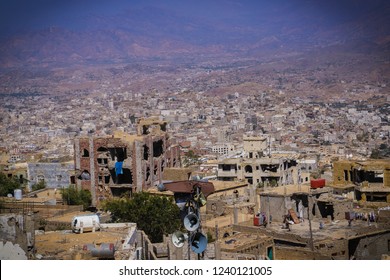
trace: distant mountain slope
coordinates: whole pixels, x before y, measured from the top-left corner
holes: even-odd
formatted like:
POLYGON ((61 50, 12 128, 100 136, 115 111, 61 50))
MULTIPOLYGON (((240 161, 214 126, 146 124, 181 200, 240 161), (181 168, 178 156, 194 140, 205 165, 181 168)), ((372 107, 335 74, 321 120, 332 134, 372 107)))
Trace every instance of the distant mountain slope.
POLYGON ((352 5, 350 12, 348 7, 342 6, 339 14, 329 13, 318 9, 322 7, 315 1, 300 2, 301 5, 295 5, 297 1, 283 1, 277 5, 267 5, 252 11, 236 9, 238 14, 221 12, 214 17, 205 17, 199 12, 192 15, 181 13, 179 8, 171 9, 156 7, 145 7, 126 10, 117 15, 97 16, 90 16, 81 20, 76 27, 50 27, 42 30, 25 32, 5 38, 0 43, 0 60, 1 68, 20 66, 35 66, 48 63, 63 63, 68 64, 92 61, 109 61, 120 59, 163 57, 173 57, 179 55, 216 55, 257 56, 309 50, 314 48, 332 45, 352 44, 354 49, 365 49, 368 43, 381 47, 388 48, 390 40, 390 13, 389 4, 378 6, 372 6, 365 12, 352 5))

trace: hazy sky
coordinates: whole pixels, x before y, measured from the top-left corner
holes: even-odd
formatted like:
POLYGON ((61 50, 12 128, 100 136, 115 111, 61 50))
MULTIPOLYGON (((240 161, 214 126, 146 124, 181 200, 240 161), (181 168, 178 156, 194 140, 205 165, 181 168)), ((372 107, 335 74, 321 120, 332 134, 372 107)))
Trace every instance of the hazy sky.
POLYGON ((375 6, 386 1, 378 0, 256 0, 185 0, 90 0, 0 0, 0 25, 1 35, 7 34, 9 35, 19 30, 44 28, 50 26, 60 26, 68 28, 81 28, 83 20, 90 15, 114 15, 132 9, 156 7, 185 16, 202 17, 209 20, 219 21, 235 21, 243 23, 261 19, 270 10, 281 9, 287 19, 293 12, 308 13, 325 19, 330 22, 342 21, 361 16, 375 6))

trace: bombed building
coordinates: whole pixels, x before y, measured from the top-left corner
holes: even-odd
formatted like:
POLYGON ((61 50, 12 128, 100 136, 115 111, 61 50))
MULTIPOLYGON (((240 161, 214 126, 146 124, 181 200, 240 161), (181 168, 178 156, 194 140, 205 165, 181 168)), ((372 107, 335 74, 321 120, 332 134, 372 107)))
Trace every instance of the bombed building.
POLYGON ((273 155, 272 156, 267 148, 267 139, 263 137, 244 137, 243 141, 244 151, 244 155, 239 158, 229 158, 221 160, 218 164, 218 180, 226 181, 245 180, 251 185, 257 186, 272 187, 296 183, 298 182, 298 177, 300 166, 297 160, 293 156, 273 155))
POLYGON ((354 198, 359 201, 377 204, 381 207, 381 203, 390 203, 390 160, 371 160, 369 161, 338 161, 334 163, 333 178, 335 187, 352 188, 354 191, 354 198))
POLYGON ((156 118, 151 118, 147 119, 139 119, 137 126, 137 134, 133 135, 122 132, 117 132, 113 135, 108 137, 83 137, 75 139, 74 149, 75 153, 76 184, 79 188, 90 190, 92 197, 92 202, 93 206, 97 206, 101 200, 114 196, 120 196, 127 192, 139 192, 160 184, 165 167, 180 167, 180 148, 167 133, 167 123, 156 118))

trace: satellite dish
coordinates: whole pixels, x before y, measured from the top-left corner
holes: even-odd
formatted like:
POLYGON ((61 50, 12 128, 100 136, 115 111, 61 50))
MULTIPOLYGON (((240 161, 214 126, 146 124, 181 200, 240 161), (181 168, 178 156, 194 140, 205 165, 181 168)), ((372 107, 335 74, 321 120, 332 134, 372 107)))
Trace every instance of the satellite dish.
POLYGON ((195 214, 194 213, 190 213, 184 217, 184 222, 183 220, 184 225, 187 230, 192 232, 198 229, 200 225, 199 217, 195 214))
POLYGON ((199 175, 194 175, 196 176, 192 176, 192 180, 196 181, 200 181, 201 179, 199 175))
POLYGON ((183 247, 185 242, 187 238, 187 236, 183 233, 181 231, 177 231, 173 233, 171 238, 172 240, 173 245, 178 248, 179 248, 183 247))
POLYGON ((198 254, 202 253, 206 248, 207 246, 207 237, 203 234, 199 232, 197 232, 194 236, 191 242, 191 247, 192 251, 198 254))

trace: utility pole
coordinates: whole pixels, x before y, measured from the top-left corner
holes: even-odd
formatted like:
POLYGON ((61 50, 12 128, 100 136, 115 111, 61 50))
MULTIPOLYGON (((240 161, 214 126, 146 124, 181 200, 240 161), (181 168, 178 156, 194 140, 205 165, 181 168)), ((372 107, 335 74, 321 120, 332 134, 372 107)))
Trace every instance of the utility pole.
POLYGON ((310 244, 312 252, 314 252, 314 245, 312 229, 310 213, 311 210, 310 205, 310 201, 312 197, 311 191, 309 189, 308 202, 308 219, 309 223, 310 239, 310 244))

